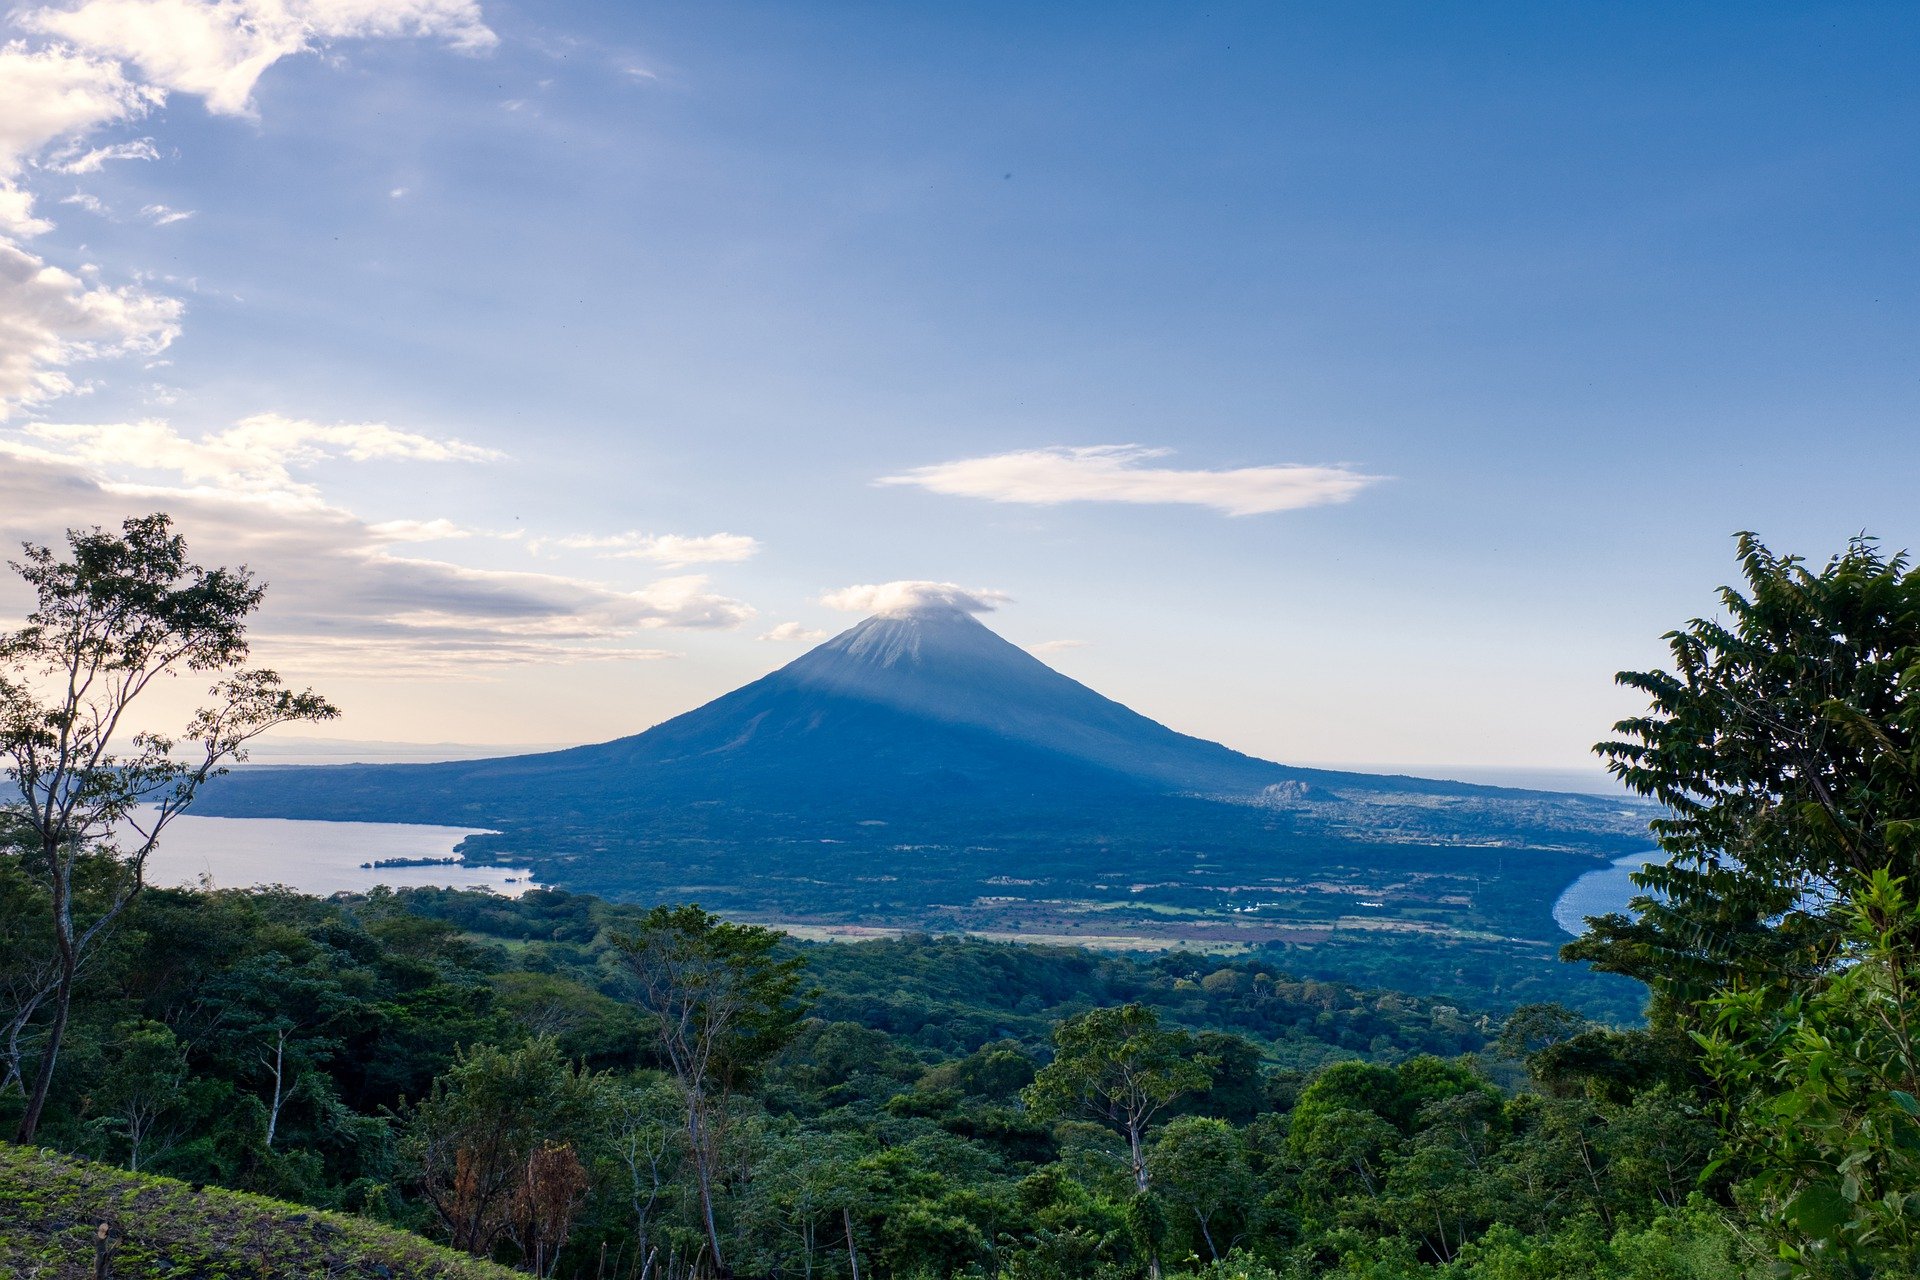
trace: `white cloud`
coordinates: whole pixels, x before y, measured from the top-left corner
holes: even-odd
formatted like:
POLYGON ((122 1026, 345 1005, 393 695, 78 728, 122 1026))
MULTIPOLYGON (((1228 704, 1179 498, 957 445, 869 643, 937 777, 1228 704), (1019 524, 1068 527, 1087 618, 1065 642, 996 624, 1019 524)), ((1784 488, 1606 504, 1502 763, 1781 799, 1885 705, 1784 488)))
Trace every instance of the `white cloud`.
POLYGON ((317 505, 320 501, 317 489, 293 476, 291 471, 337 457, 357 462, 381 461, 484 462, 504 458, 499 452, 454 439, 439 439, 377 423, 325 424, 270 413, 250 416, 231 427, 196 438, 185 437, 164 420, 91 424, 29 423, 19 432, 45 455, 124 475, 129 471, 170 473, 187 487, 269 500, 283 505, 317 505))
POLYGON ((708 588, 710 580, 706 575, 683 575, 660 580, 639 591, 630 593, 629 598, 649 612, 645 616, 651 620, 639 625, 664 625, 709 629, 730 629, 757 615, 751 606, 712 593, 708 588))
POLYGON ((1028 652, 1035 654, 1051 653, 1088 647, 1088 642, 1075 639, 1059 639, 1039 643, 1028 646, 1028 652))
POLYGON ((789 621, 778 624, 757 638, 762 641, 775 642, 815 642, 829 638, 831 633, 824 630, 809 628, 795 621, 789 621))
POLYGON ((472 537, 474 533, 448 520, 441 518, 428 520, 400 519, 373 524, 368 527, 369 534, 380 541, 391 543, 415 543, 464 539, 472 537))
POLYGON ((100 200, 91 194, 75 190, 71 195, 61 198, 60 203, 79 207, 98 216, 109 216, 111 210, 100 200))
POLYGON ((953 583, 918 580, 902 580, 881 584, 861 584, 826 593, 819 598, 819 603, 835 609, 859 613, 896 616, 930 608, 949 608, 971 613, 993 612, 1000 604, 1012 601, 1007 593, 998 590, 966 588, 953 583))
MULTIPOLYGON (((662 630, 735 628, 756 616, 750 605, 713 592, 701 576, 672 577, 629 591, 561 575, 487 570, 397 553, 395 543, 459 532, 445 521, 370 523, 324 502, 261 502, 255 494, 204 487, 166 489, 131 484, 107 474, 81 454, 49 448, 46 441, 0 437, 0 540, 57 542, 66 527, 113 526, 129 515, 159 509, 172 513, 202 562, 249 564, 271 587, 255 630, 259 660, 281 665, 297 681, 319 672, 363 677, 468 678, 508 664, 651 659, 675 656, 667 651, 633 645, 636 634, 662 630)), ((0 617, 22 607, 18 584, 0 575, 0 617)))
POLYGON ((131 81, 114 61, 63 47, 32 50, 19 40, 0 45, 0 235, 29 236, 49 231, 51 224, 32 215, 32 196, 17 184, 29 161, 56 142, 75 141, 104 126, 141 117, 165 98, 159 90, 131 81))
POLYGON ((0 421, 19 406, 39 403, 80 389, 64 369, 74 362, 126 354, 152 354, 167 346, 179 333, 180 302, 129 287, 94 286, 12 244, 0 240, 0 421))
POLYGON ((1172 451, 1131 445, 1056 447, 1018 451, 921 467, 876 481, 886 485, 914 485, 937 493, 1009 503, 1048 505, 1079 501, 1200 505, 1237 517, 1346 502, 1379 479, 1344 466, 1270 465, 1214 470, 1189 470, 1143 465, 1172 451))
POLYGON ((0 46, 0 174, 17 175, 27 161, 55 142, 79 138, 107 124, 138 118, 162 102, 164 95, 156 89, 130 80, 116 61, 66 47, 31 49, 23 41, 15 40, 0 46))
MULTIPOLYGON (((279 59, 351 37, 433 37, 471 53, 496 44, 474 0, 83 0, 79 4, 25 9, 13 15, 21 28, 52 39, 39 48, 17 39, 0 44, 0 293, 0 420, 15 408, 82 389, 62 368, 76 359, 163 346, 178 332, 179 303, 134 289, 87 288, 8 241, 50 231, 52 223, 34 213, 34 196, 21 182, 32 164, 67 175, 94 172, 111 159, 157 159, 158 149, 146 138, 88 146, 89 137, 103 128, 140 119, 165 103, 171 91, 199 95, 214 113, 249 114, 252 89, 262 73, 279 59)), ((193 215, 155 202, 141 212, 159 226, 193 215)), ((70 201, 103 214, 99 201, 78 196, 70 201)))
POLYGON ((70 148, 45 166, 55 172, 72 175, 86 174, 99 171, 108 160, 154 160, 159 158, 159 153, 151 139, 139 139, 122 143, 106 145, 83 150, 77 146, 70 148))
POLYGON ((47 220, 35 217, 32 212, 33 200, 32 194, 0 179, 0 238, 8 235, 28 237, 50 231, 54 224, 47 220))
POLYGON ((694 536, 670 534, 658 535, 630 532, 614 535, 582 535, 536 540, 530 547, 536 552, 546 546, 596 551, 607 557, 643 560, 670 567, 704 563, 735 563, 749 559, 759 551, 761 544, 753 537, 728 533, 694 536))
POLYGON ((74 7, 30 9, 19 18, 23 27, 62 39, 86 54, 123 60, 133 66, 146 86, 200 96, 215 114, 250 115, 252 92, 261 75, 281 58, 307 52, 339 39, 417 37, 442 39, 463 52, 481 52, 498 43, 473 0, 86 0, 74 7))

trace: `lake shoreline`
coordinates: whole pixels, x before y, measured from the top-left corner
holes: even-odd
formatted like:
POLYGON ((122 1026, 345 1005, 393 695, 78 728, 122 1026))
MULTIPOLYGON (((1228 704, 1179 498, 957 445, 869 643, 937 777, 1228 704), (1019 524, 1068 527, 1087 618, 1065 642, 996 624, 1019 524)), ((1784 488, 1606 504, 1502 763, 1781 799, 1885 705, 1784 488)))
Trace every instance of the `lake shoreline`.
POLYGON ((1645 892, 1631 882, 1630 876, 1645 866, 1663 863, 1668 856, 1664 850, 1654 848, 1623 855, 1607 867, 1585 873, 1565 889, 1554 902, 1552 912, 1556 924, 1569 935, 1578 936, 1586 932, 1585 918, 1613 913, 1627 913, 1628 900, 1645 892))
POLYGON ((513 897, 539 886, 528 868, 464 862, 457 850, 470 836, 496 833, 480 829, 423 824, 268 818, 236 818, 184 815, 174 821, 148 861, 147 883, 157 886, 234 889, 276 884, 322 897, 338 893, 364 893, 374 888, 439 887, 486 890, 513 897))

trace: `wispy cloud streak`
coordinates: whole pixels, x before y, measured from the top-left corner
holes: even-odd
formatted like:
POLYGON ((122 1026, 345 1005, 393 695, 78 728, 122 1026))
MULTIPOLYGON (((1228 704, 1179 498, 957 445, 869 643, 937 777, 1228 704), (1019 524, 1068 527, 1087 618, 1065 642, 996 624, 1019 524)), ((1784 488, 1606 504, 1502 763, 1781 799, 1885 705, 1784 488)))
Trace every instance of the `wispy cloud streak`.
POLYGON ((940 494, 1019 504, 1050 505, 1078 502, 1198 505, 1232 516, 1263 514, 1347 502, 1381 479, 1347 467, 1276 464, 1212 470, 1188 469, 1151 465, 1172 451, 1130 444, 1080 447, 1054 447, 1017 451, 920 467, 879 479, 878 484, 915 486, 940 494))

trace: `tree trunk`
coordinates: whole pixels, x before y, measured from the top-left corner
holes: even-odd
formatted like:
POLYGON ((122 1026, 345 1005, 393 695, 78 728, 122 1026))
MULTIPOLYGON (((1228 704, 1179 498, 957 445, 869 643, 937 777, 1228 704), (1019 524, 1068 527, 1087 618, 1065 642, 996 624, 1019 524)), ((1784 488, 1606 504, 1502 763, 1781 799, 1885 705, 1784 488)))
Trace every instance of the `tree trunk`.
POLYGON ((62 1045, 71 1007, 77 964, 70 935, 66 929, 60 937, 60 978, 54 994, 54 1015, 35 1075, 34 1083, 16 1133, 15 1141, 19 1146, 32 1144, 49 1093, 59 1051, 62 1045))
POLYGON ((1141 1132, 1135 1125, 1129 1124, 1127 1130, 1131 1159, 1132 1170, 1138 1193, 1143 1194, 1148 1190, 1149 1176, 1145 1162, 1141 1132))
POLYGON ((711 1135, 703 1116, 704 1096, 696 1091, 689 1091, 689 1133, 701 1201, 702 1215, 716 1275, 723 1277, 729 1276, 718 1235, 713 1202, 710 1141, 711 1135))
POLYGON ((1590 1146, 1583 1132, 1579 1138, 1579 1144, 1582 1162, 1604 1221, 1609 1231, 1613 1228, 1612 1215, 1600 1182, 1590 1146))
POLYGON ((853 1227, 849 1208, 843 1206, 843 1221, 845 1228, 852 1276, 852 1280, 859 1280, 858 1259, 854 1240, 853 1227))
MULTIPOLYGON (((1148 1192, 1150 1178, 1144 1157, 1142 1126, 1129 1118, 1127 1132, 1137 1193, 1143 1196, 1148 1192)), ((1161 1280, 1161 1266, 1157 1244, 1149 1246, 1149 1270, 1150 1280, 1161 1280)))
POLYGON ((273 1090, 265 1139, 266 1148, 272 1151, 277 1131, 277 1123, 285 1101, 284 1087, 284 1052, 288 1034, 286 1030, 278 1029, 273 1059, 269 1065, 273 1079, 273 1090))
POLYGON ((8 1024, 4 1054, 6 1071, 0 1079, 0 1094, 17 1083, 24 1097, 28 1087, 23 1066, 24 1052, 20 1041, 42 1003, 53 995, 57 985, 57 977, 52 984, 34 990, 13 1013, 8 1024))

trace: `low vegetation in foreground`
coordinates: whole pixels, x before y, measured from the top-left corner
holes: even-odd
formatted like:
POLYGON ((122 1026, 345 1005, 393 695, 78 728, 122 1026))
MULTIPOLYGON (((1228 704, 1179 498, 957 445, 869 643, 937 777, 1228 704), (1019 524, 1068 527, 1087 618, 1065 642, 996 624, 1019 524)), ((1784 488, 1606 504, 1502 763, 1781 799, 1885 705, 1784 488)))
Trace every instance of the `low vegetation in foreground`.
POLYGON ((288 1277, 326 1277, 330 1280, 509 1280, 515 1272, 434 1245, 412 1234, 350 1215, 322 1212, 258 1196, 129 1172, 44 1151, 0 1145, 0 1270, 21 1280, 93 1280, 100 1276, 145 1280, 247 1280, 288 1277))

